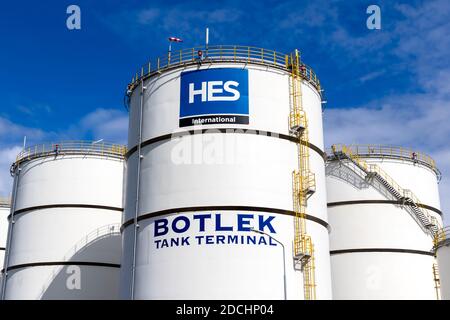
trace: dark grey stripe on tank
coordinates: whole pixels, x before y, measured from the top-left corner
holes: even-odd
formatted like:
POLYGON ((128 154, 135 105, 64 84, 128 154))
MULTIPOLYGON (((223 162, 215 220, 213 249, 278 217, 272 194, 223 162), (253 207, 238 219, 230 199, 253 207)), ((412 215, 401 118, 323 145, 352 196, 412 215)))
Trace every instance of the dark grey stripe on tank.
MULTIPOLYGON (((245 206, 197 206, 193 207, 186 207, 169 209, 143 214, 137 218, 138 222, 146 219, 166 215, 177 213, 186 212, 211 211, 248 211, 263 212, 280 214, 294 216, 297 214, 293 211, 274 208, 263 207, 245 206)), ((325 221, 319 218, 309 215, 304 216, 306 219, 319 224, 328 229, 329 229, 329 224, 325 221)), ((134 219, 130 219, 122 224, 121 229, 123 232, 123 229, 133 224, 134 219)))
MULTIPOLYGON (((296 143, 298 142, 298 138, 289 135, 260 130, 245 129, 233 128, 210 128, 208 129, 194 130, 190 130, 178 132, 171 134, 167 134, 163 135, 141 142, 141 148, 158 142, 169 140, 174 138, 199 134, 221 133, 228 134, 246 134, 259 135, 286 140, 296 143)), ((326 160, 324 151, 315 145, 302 140, 302 145, 306 145, 312 150, 319 154, 322 159, 326 160)), ((130 157, 130 156, 137 151, 137 146, 133 146, 135 147, 130 148, 125 156, 126 159, 130 157)))

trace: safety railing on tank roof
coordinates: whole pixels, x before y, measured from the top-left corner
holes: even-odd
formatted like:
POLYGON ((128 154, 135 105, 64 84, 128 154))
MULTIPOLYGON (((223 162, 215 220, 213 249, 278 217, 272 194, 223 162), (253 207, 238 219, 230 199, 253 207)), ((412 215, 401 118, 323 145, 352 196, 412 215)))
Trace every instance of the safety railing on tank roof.
POLYGON ((119 157, 123 157, 127 151, 127 147, 123 145, 106 142, 86 141, 62 141, 62 142, 39 144, 41 145, 36 145, 26 148, 19 153, 13 166, 17 166, 21 162, 34 159, 35 158, 52 155, 86 154, 101 155, 119 157))
POLYGON ((11 199, 8 197, 0 197, 0 207, 9 207, 11 203, 11 199))
MULTIPOLYGON (((279 68, 290 72, 292 59, 291 55, 285 54, 272 50, 247 46, 222 45, 210 46, 207 49, 203 46, 184 49, 177 51, 173 51, 165 56, 161 57, 149 62, 138 71, 133 77, 131 82, 128 86, 128 90, 133 90, 139 83, 143 79, 155 73, 158 73, 172 67, 193 63, 224 62, 241 62, 248 63, 250 62, 279 68)), ((319 79, 311 67, 301 63, 300 67, 300 71, 303 77, 311 82, 320 92, 321 88, 319 79)))
POLYGON ((440 228, 436 234, 434 241, 435 247, 436 248, 445 244, 450 243, 450 226, 448 226, 446 227, 441 229, 440 228))
MULTIPOLYGON (((435 161, 428 155, 414 150, 410 148, 401 147, 397 146, 377 145, 367 144, 359 144, 357 145, 348 145, 348 147, 352 149, 352 153, 360 157, 369 158, 383 158, 409 160, 415 162, 417 162, 430 168, 435 172, 439 181, 441 178, 441 172, 437 167, 435 161)), ((326 153, 333 159, 333 153, 330 148, 326 153)))

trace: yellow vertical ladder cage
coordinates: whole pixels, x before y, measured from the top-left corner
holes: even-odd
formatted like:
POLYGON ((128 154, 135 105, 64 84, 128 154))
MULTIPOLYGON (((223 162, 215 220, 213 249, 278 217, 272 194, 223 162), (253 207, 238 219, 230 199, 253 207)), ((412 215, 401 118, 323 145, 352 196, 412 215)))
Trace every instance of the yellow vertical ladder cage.
POLYGON ((304 300, 316 300, 316 295, 314 245, 311 236, 307 234, 306 227, 306 216, 307 200, 315 191, 315 177, 309 168, 309 148, 308 125, 307 115, 303 108, 302 93, 302 88, 301 88, 304 71, 300 62, 300 58, 298 50, 289 56, 287 67, 291 69, 290 82, 290 102, 289 127, 290 133, 298 138, 298 169, 293 171, 292 176, 293 202, 293 206, 295 214, 294 221, 294 259, 296 267, 303 272, 304 300))

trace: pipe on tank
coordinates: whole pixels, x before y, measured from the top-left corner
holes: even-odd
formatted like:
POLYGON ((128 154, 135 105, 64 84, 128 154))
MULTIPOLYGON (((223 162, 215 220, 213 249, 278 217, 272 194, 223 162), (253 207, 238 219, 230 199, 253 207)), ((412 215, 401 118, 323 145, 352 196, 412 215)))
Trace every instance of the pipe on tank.
POLYGON ((144 87, 144 81, 142 78, 141 82, 140 99, 140 113, 139 124, 138 149, 137 173, 136 192, 135 210, 134 223, 134 228, 133 251, 132 272, 131 287, 131 300, 134 300, 135 277, 136 273, 136 264, 137 242, 137 234, 139 227, 138 221, 139 209, 139 204, 140 182, 140 172, 142 156, 141 153, 142 131, 143 121, 143 115, 144 93, 146 87, 144 87))
POLYGON ((2 282, 1 295, 1 300, 5 300, 6 289, 6 285, 8 273, 7 269, 9 265, 10 250, 11 246, 13 229, 15 221, 14 220, 14 216, 16 205, 16 200, 18 183, 19 181, 21 168, 20 167, 20 161, 17 165, 14 182, 14 185, 12 199, 12 203, 10 211, 10 217, 11 215, 9 226, 5 255, 4 266, 3 268, 4 272, 4 278, 2 282))

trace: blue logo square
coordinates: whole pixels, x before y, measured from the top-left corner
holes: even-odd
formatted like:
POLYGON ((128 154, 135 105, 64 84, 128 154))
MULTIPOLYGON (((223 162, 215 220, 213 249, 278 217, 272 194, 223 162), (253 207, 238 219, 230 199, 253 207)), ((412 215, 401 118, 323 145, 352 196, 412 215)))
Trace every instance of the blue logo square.
POLYGON ((180 127, 196 125, 197 124, 249 124, 248 77, 248 69, 222 68, 216 69, 211 69, 185 72, 181 73, 180 112, 180 127))

